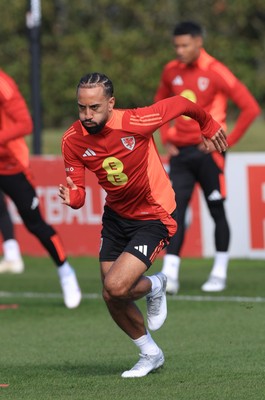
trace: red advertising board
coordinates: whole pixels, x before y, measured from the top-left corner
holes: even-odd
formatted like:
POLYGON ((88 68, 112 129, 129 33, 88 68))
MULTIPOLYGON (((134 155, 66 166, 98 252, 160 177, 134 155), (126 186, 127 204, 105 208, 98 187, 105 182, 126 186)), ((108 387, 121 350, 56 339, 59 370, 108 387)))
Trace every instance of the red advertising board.
POLYGON ((265 249, 265 165, 254 165, 252 166, 248 166, 249 196, 249 202, 250 224, 250 233, 251 247, 254 249, 265 249))
MULTIPOLYGON (((58 187, 59 183, 65 183, 65 174, 62 159, 58 156, 37 156, 31 158, 31 165, 35 177, 37 192, 40 199, 41 209, 47 222, 53 225, 56 230, 60 234, 68 254, 75 256, 88 255, 97 256, 99 247, 101 224, 101 218, 105 197, 104 192, 97 183, 96 177, 91 173, 87 173, 86 186, 86 203, 80 210, 74 210, 62 204, 58 194, 58 187)), ((196 190, 193 197, 189 214, 192 216, 192 223, 188 228, 182 256, 195 257, 202 255, 202 248, 201 225, 199 207, 199 199, 198 190, 196 190)), ((21 247, 23 254, 34 255, 45 255, 46 252, 35 237, 26 230, 18 214, 14 205, 10 201, 8 202, 16 230, 16 235, 21 247)))

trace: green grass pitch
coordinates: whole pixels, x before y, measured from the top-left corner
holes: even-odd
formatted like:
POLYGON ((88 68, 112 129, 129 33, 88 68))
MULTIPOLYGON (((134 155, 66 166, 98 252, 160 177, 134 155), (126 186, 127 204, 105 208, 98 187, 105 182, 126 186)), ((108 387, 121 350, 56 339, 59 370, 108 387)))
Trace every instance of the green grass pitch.
MULTIPOLYGON (((94 258, 70 258, 76 270, 84 296, 80 307, 72 311, 64 307, 56 271, 49 258, 25 257, 26 271, 20 275, 1 274, 0 297, 0 399, 9 400, 93 400, 157 400, 265 400, 264 349, 265 321, 265 260, 234 260, 230 262, 228 286, 224 292, 210 296, 199 289, 211 269, 211 260, 184 259, 181 270, 181 288, 178 296, 168 297, 168 317, 163 327, 152 335, 164 352, 166 361, 163 369, 140 379, 123 379, 119 376, 124 370, 132 367, 138 359, 138 351, 127 336, 117 327, 110 317, 101 296, 98 261, 94 258)), ((158 272, 162 266, 159 258, 149 272, 158 272)), ((137 302, 145 315, 146 310, 145 301, 137 302)))

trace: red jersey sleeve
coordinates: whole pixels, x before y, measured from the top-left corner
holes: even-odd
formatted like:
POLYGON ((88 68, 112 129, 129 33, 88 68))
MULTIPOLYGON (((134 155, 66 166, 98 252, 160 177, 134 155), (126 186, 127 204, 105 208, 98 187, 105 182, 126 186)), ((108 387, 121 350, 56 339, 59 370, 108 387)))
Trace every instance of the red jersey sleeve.
POLYGON ((83 206, 85 202, 86 195, 85 186, 85 167, 73 153, 73 150, 69 147, 66 139, 70 135, 74 133, 74 127, 72 126, 64 135, 62 142, 62 148, 61 146, 62 153, 64 160, 66 175, 72 178, 74 174, 74 182, 78 189, 70 189, 70 202, 69 206, 73 208, 73 209, 77 209, 83 206))
POLYGON ((261 112, 261 110, 257 102, 253 96, 249 91, 245 85, 235 77, 229 69, 221 63, 218 62, 214 64, 213 69, 218 76, 218 80, 217 81, 220 86, 220 91, 223 91, 227 97, 231 99, 233 103, 237 106, 240 111, 239 115, 231 132, 228 134, 227 139, 228 145, 231 146, 235 144, 243 135, 246 131, 249 126, 254 120, 261 112))
POLYGON ((228 145, 231 146, 238 142, 238 141, 243 135, 247 130, 250 125, 254 120, 261 112, 261 110, 258 104, 255 99, 245 86, 241 82, 237 81, 234 87, 233 94, 232 92, 231 98, 240 110, 240 113, 231 132, 229 134, 227 138, 228 145))
POLYGON ((15 139, 22 137, 31 133, 33 128, 32 120, 26 103, 13 79, 6 74, 2 71, 0 71, 0 145, 4 145, 8 142, 15 139))
POLYGON ((154 132, 156 130, 166 123, 182 115, 188 116, 198 122, 200 126, 202 135, 210 139, 220 128, 220 124, 213 119, 209 113, 203 110, 200 106, 181 96, 177 95, 157 102, 150 106, 141 108, 128 110, 124 115, 123 125, 123 129, 126 129, 147 135, 148 134, 151 136, 154 132))

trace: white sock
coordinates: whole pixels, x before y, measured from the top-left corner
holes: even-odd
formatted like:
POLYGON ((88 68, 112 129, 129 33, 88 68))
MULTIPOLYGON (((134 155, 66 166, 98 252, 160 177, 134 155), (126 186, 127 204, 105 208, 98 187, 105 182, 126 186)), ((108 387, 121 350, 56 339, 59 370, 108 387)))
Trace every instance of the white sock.
POLYGON ((134 340, 132 338, 132 340, 135 344, 140 350, 141 354, 155 355, 159 353, 159 348, 152 338, 149 332, 147 331, 146 335, 144 335, 139 338, 134 340))
POLYGON ((151 282, 151 291, 148 293, 150 294, 157 290, 161 288, 161 282, 157 276, 155 275, 151 275, 153 276, 146 276, 151 282))
POLYGON ((71 266, 68 261, 65 261, 61 266, 57 268, 58 272, 60 278, 64 278, 62 277, 69 275, 73 273, 73 270, 71 266))
POLYGON ((227 252, 216 252, 214 260, 214 262, 210 275, 213 276, 223 279, 226 279, 227 275, 227 271, 229 259, 229 253, 227 252))
POLYGON ((171 254, 168 254, 164 256, 163 261, 162 271, 161 272, 163 273, 169 278, 173 280, 178 280, 179 274, 180 265, 181 259, 179 256, 171 254))
POLYGON ((3 245, 3 255, 5 260, 8 261, 17 261, 21 259, 21 255, 20 248, 18 242, 14 239, 10 239, 5 241, 4 241, 2 247, 3 245))

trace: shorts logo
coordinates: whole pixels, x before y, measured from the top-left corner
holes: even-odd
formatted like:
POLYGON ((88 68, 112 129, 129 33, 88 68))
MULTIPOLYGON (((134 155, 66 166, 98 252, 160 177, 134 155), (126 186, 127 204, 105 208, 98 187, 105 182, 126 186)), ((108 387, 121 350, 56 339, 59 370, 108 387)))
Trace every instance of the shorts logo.
POLYGON ((210 201, 214 201, 221 200, 222 198, 222 197, 219 191, 218 190, 214 190, 208 197, 209 202, 210 201))
POLYGON ((122 143, 124 146, 126 148, 130 150, 134 150, 133 149, 135 146, 135 138, 132 136, 128 137, 121 138, 122 143))
POLYGON ((205 91, 208 88, 209 84, 209 79, 204 77, 199 77, 198 80, 198 87, 201 91, 205 91))
POLYGON ((134 248, 146 256, 147 256, 147 245, 140 245, 138 246, 134 246, 134 248))

